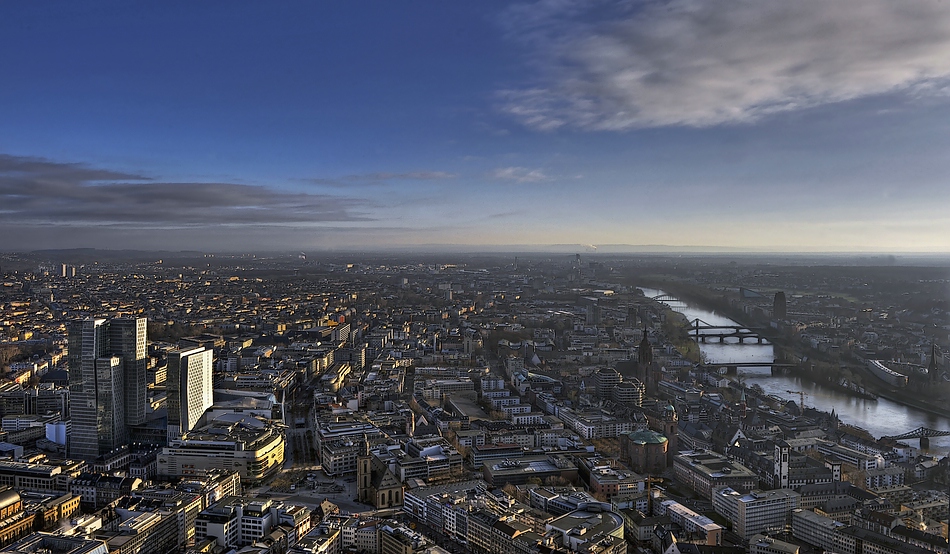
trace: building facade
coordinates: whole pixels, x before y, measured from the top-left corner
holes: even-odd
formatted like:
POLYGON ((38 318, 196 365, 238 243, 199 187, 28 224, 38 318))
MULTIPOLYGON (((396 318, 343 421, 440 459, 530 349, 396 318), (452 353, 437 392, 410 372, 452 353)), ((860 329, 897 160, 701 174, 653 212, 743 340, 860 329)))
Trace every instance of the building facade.
POLYGON ((213 404, 212 387, 212 374, 213 352, 203 347, 172 350, 168 356, 166 388, 167 386, 168 434, 169 440, 180 439, 182 434, 192 430, 206 410, 213 404))
POLYGON ((69 443, 69 454, 72 458, 91 461, 129 442, 128 426, 145 422, 147 349, 146 318, 95 319, 91 318, 73 322, 69 327, 68 338, 69 398, 72 427, 69 443))

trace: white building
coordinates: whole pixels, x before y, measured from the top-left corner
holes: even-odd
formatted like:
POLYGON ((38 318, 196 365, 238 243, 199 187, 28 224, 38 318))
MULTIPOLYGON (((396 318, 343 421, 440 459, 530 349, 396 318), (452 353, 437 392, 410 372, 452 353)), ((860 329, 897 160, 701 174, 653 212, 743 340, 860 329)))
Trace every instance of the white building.
POLYGON ((895 465, 890 467, 880 467, 873 469, 867 470, 866 474, 865 483, 867 489, 883 487, 900 486, 904 484, 905 473, 903 468, 895 465))
POLYGON ((839 529, 847 526, 835 520, 818 514, 809 510, 797 509, 792 511, 791 517, 792 533, 795 538, 814 546, 827 550, 833 550, 835 546, 835 537, 839 529))
POLYGON ((213 352, 203 347, 173 350, 168 355, 166 387, 167 387, 168 424, 167 429, 169 441, 175 440, 194 428, 203 414, 213 403, 212 374, 213 352))
POLYGON ((733 522, 733 530, 745 539, 749 539, 754 535, 768 531, 783 530, 789 525, 791 512, 799 507, 800 495, 792 490, 780 489, 765 491, 753 491, 745 495, 727 487, 714 491, 712 500, 715 512, 733 522))

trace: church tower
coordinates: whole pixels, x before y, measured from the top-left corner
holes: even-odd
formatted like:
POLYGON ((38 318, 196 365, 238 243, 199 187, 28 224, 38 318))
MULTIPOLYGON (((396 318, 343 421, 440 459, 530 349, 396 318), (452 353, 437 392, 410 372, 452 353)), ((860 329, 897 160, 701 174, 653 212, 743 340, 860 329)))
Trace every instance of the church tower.
POLYGON ((361 443, 361 447, 360 454, 357 459, 357 486, 358 498, 360 502, 368 504, 374 504, 374 500, 371 489, 372 477, 372 456, 368 437, 364 434, 361 443))
POLYGON ((936 343, 932 343, 932 349, 930 361, 928 368, 928 375, 932 384, 938 383, 938 379, 939 371, 937 367, 936 343))
POLYGON ((643 332, 643 336, 638 348, 638 363, 641 369, 653 363, 653 356, 652 347, 649 341, 646 327, 644 325, 643 332))
POLYGON ((788 488, 790 483, 789 478, 789 467, 790 447, 788 443, 783 440, 775 442, 774 458, 773 463, 774 467, 773 488, 788 488))
POLYGON ((663 434, 668 438, 667 465, 673 466, 673 458, 679 453, 678 446, 678 415, 673 405, 669 403, 662 413, 662 418, 663 434))
POLYGON ((652 346, 649 341, 646 325, 643 329, 643 337, 638 347, 637 377, 645 384, 647 389, 650 394, 655 394, 655 388, 656 384, 651 381, 651 370, 653 363, 653 355, 652 346))

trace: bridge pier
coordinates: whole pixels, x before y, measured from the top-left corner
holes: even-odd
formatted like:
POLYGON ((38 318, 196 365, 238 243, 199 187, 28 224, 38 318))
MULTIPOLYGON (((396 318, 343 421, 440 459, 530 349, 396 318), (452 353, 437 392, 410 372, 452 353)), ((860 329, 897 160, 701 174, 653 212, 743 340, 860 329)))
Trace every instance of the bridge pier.
POLYGON ((920 440, 920 448, 923 449, 929 449, 930 445, 930 441, 929 437, 921 437, 920 440))

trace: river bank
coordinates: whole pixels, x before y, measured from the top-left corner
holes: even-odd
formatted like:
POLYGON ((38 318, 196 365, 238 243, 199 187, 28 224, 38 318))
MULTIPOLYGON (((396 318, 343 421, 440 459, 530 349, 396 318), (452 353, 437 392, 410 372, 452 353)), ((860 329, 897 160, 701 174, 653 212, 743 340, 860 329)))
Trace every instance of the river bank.
POLYGON ((842 368, 862 376, 862 388, 856 389, 850 381, 845 385, 840 381, 847 380, 842 374, 832 372, 834 368, 831 360, 818 359, 819 352, 806 353, 800 350, 800 346, 782 335, 778 330, 755 325, 745 320, 743 313, 709 291, 682 284, 673 284, 665 291, 684 301, 710 313, 721 314, 730 323, 763 329, 763 334, 772 344, 776 361, 799 363, 804 357, 814 359, 814 363, 823 364, 819 375, 813 374, 803 366, 789 368, 790 373, 818 384, 824 387, 865 399, 874 400, 882 397, 892 401, 942 417, 950 417, 950 404, 929 402, 905 391, 895 390, 868 372, 861 364, 839 364, 838 371, 842 368))
MULTIPOLYGON (((776 358, 776 351, 783 348, 777 345, 744 344, 708 342, 699 345, 704 358, 709 364, 748 363, 761 362, 762 366, 743 367, 739 372, 746 386, 759 385, 766 394, 797 400, 803 394, 806 405, 827 412, 834 410, 843 423, 865 429, 876 437, 899 435, 920 427, 950 431, 950 414, 940 408, 924 404, 887 391, 876 400, 868 398, 837 386, 824 375, 819 375, 819 379, 811 379, 808 371, 772 371, 768 365, 776 358)), ((675 311, 681 313, 690 321, 697 318, 715 325, 742 325, 744 324, 694 302, 679 302, 669 306, 675 311)), ((946 455, 950 450, 950 436, 933 440, 926 452, 936 455, 946 455)), ((643 289, 647 296, 653 297, 665 292, 657 289, 643 289)), ((781 355, 790 356, 787 351, 781 355)))
MULTIPOLYGON (((819 382, 821 386, 859 398, 870 400, 877 400, 881 395, 875 393, 864 389, 858 389, 848 385, 828 381, 830 382, 819 382)), ((806 379, 810 377, 801 367, 786 368, 786 373, 806 379)))
POLYGON ((894 391, 879 393, 879 397, 885 398, 898 403, 938 416, 950 418, 950 406, 934 406, 934 405, 894 391))

